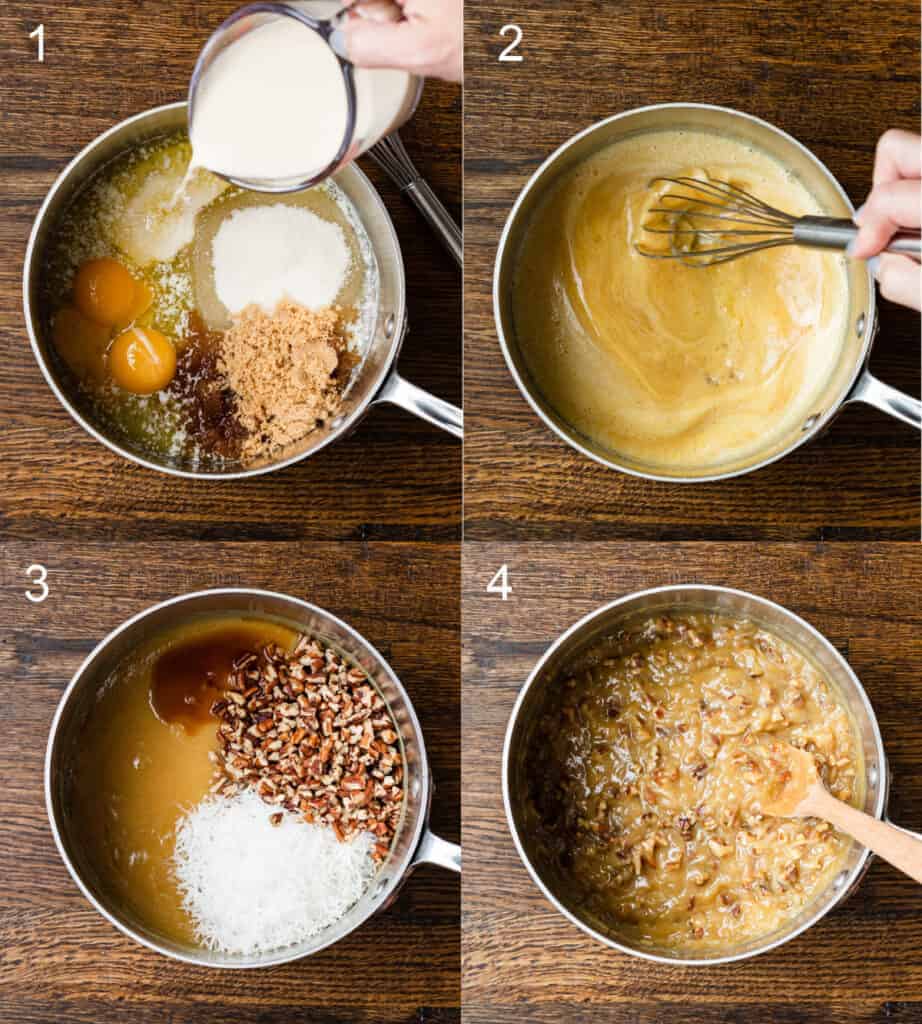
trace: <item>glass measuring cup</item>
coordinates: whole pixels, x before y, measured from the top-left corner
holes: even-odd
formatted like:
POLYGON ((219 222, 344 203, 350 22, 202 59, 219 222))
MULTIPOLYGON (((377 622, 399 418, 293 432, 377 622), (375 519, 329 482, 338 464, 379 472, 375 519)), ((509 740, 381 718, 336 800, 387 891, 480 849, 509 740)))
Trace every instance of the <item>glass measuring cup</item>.
MULTIPOLYGON (((286 3, 252 3, 236 11, 213 33, 199 56, 189 87, 189 130, 196 161, 241 187, 261 192, 282 193, 296 191, 316 185, 401 126, 414 113, 422 88, 422 79, 400 70, 356 68, 344 53, 340 26, 349 9, 343 8, 337 0, 292 0, 286 3), (318 59, 339 70, 339 79, 332 75, 330 83, 336 95, 301 95, 284 97, 285 111, 291 111, 290 133, 311 132, 310 113, 312 102, 319 114, 328 114, 331 97, 341 109, 341 117, 324 126, 330 142, 326 156, 315 166, 305 166, 278 176, 255 172, 253 163, 241 169, 232 158, 215 160, 224 166, 210 166, 200 153, 203 112, 216 85, 216 70, 225 73, 228 51, 252 33, 288 18, 292 31, 311 31, 326 49, 317 48, 318 59)), ((246 123, 236 125, 241 135, 248 131, 246 123)), ((260 125, 250 125, 258 139, 260 125)), ((237 83, 237 88, 246 88, 246 83, 237 83)))

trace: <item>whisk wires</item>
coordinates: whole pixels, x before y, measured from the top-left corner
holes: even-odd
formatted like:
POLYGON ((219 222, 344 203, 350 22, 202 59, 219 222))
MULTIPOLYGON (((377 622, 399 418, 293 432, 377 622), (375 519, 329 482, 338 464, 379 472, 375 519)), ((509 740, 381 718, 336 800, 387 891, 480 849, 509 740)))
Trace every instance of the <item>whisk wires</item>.
POLYGON ((793 228, 796 218, 772 206, 729 182, 683 177, 657 177, 648 182, 651 189, 664 184, 678 187, 663 193, 647 212, 649 219, 642 224, 642 231, 650 235, 665 236, 669 251, 653 250, 635 243, 636 251, 647 258, 676 260, 693 267, 709 266, 734 260, 751 252, 794 243, 793 228), (724 245, 726 238, 733 240, 724 245))

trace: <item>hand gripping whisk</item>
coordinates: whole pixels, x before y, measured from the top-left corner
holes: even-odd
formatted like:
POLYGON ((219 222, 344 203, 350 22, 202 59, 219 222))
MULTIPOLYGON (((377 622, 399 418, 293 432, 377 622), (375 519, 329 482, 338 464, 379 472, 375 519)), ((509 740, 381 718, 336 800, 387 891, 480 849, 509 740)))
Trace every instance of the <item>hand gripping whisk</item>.
MULTIPOLYGON (((654 250, 635 243, 637 253, 652 259, 672 259, 692 267, 706 267, 731 261, 754 252, 790 244, 814 248, 844 250, 858 234, 858 227, 849 219, 814 216, 793 216, 770 205, 729 182, 688 177, 661 177, 650 180, 649 188, 665 183, 675 187, 661 195, 642 226, 642 232, 664 237, 669 249, 654 250)), ((892 238, 885 251, 904 254, 919 258, 921 249, 919 232, 900 231, 892 238)))

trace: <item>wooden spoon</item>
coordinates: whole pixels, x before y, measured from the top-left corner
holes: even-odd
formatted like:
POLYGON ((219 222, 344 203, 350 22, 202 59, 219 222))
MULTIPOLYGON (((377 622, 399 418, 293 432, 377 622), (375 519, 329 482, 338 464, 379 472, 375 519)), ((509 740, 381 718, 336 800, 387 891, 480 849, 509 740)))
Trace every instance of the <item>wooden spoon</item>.
POLYGON ((807 752, 780 742, 772 745, 773 752, 781 755, 791 775, 774 798, 762 804, 763 813, 781 817, 816 817, 827 821, 917 881, 922 885, 922 837, 864 813, 834 797, 826 790, 820 778, 813 757, 807 752))

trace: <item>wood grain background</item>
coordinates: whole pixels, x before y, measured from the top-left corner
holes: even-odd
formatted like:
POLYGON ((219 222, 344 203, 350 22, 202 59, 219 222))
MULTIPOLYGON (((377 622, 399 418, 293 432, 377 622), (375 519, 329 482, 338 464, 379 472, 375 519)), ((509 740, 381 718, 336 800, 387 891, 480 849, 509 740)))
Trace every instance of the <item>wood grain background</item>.
POLYGON ((464 1017, 469 1024, 494 1024, 512 1019, 523 1024, 638 1024, 710 1024, 751 1021, 760 1024, 844 1024, 922 1021, 922 896, 918 885, 881 862, 875 862, 854 896, 802 936, 772 953, 725 967, 684 969, 647 963, 607 949, 579 931, 546 902, 521 864, 508 831, 501 798, 500 753, 508 717, 520 686, 550 643, 583 615, 622 594, 652 586, 691 581, 734 586, 772 598, 805 617, 844 653, 869 694, 879 721, 892 772, 891 816, 907 828, 922 828, 922 777, 918 765, 922 740, 922 615, 916 594, 922 555, 919 544, 787 544, 647 543, 567 544, 465 543, 463 585, 465 631, 462 676, 465 876, 462 950, 464 1017), (501 563, 508 563, 513 593, 506 603, 484 589, 501 563))
MULTIPOLYGON (((3 541, 0 580, 0 720, 4 727, 0 776, 0 1021, 26 1024, 134 1022, 261 1022, 456 1022, 459 1018, 459 879, 436 869, 420 868, 393 906, 327 952, 284 968, 218 974, 173 963, 137 947, 100 919, 81 896, 58 858, 45 817, 41 768, 48 727, 60 693, 82 659, 111 628, 153 602, 191 589, 222 584, 262 586, 308 598, 343 617, 380 648, 408 689, 425 731, 436 787, 431 820, 438 834, 460 839, 459 604, 461 447, 454 439, 393 408, 376 409, 352 436, 282 473, 230 485, 171 479, 124 462, 82 432, 48 390, 32 357, 21 315, 21 268, 28 232, 46 190, 71 157, 103 130, 132 113, 184 97, 194 60, 210 31, 239 4, 234 0, 82 0, 58 6, 17 0, 0 8, 0 357, 4 369, 0 389, 0 535, 3 541), (34 561, 49 566, 51 595, 42 606, 26 602, 24 568, 34 561), (41 21, 46 27, 46 64, 38 65, 28 33, 41 21)), ((362 161, 393 216, 406 261, 411 329, 399 365, 409 379, 452 401, 460 400, 461 276, 430 230, 369 161, 362 161)), ((456 216, 460 216, 460 89, 430 82, 415 120, 403 132, 410 153, 456 216)))
MULTIPOLYGON (((0 253, 0 359, 3 369, 0 397, 0 467, 4 483, 0 497, 0 529, 7 537, 84 536, 87 529, 107 538, 314 539, 457 539, 460 535, 460 444, 450 436, 391 406, 373 410, 357 431, 304 462, 274 475, 229 483, 177 480, 132 465, 101 446, 73 422, 47 387, 32 356, 21 314, 21 267, 31 223, 48 188, 70 159, 99 133, 131 114, 185 97, 196 56, 211 31, 240 4, 235 0, 78 0, 65 5, 16 0, 0 5, 0 253), (39 65, 29 33, 41 21, 46 25, 46 62, 39 65)), ((407 269, 410 328, 399 366, 408 379, 455 403, 461 392, 461 283, 457 267, 415 211, 367 158, 359 162, 379 189, 396 225, 407 269)), ((409 153, 456 217, 460 217, 461 93, 457 87, 429 82, 416 116, 403 132, 409 153)))
MULTIPOLYGON (((541 161, 577 131, 608 115, 640 105, 671 101, 707 102, 736 107, 767 119, 797 137, 831 168, 857 204, 867 195, 876 139, 889 126, 919 129, 920 8, 917 0, 857 3, 852 0, 661 0, 656 4, 602 0, 530 0, 514 7, 491 0, 468 4, 466 18, 465 159, 465 386, 468 428, 465 455, 465 537, 473 539, 753 539, 916 539, 919 534, 919 441, 917 433, 865 406, 846 409, 823 438, 754 475, 718 484, 672 485, 638 480, 595 465, 566 446, 542 424, 520 396, 501 356, 492 323, 491 281, 496 245, 511 204, 541 161), (498 34, 508 21, 523 29, 522 64, 496 62, 510 38, 498 34)), ((919 394, 919 315, 882 303, 880 334, 870 366, 888 384, 919 394)))
POLYGON ((49 725, 60 695, 75 670, 97 642, 129 616, 166 597, 209 586, 242 585, 279 590, 312 601, 346 620, 380 649, 406 687, 422 724, 435 785, 431 822, 434 832, 456 842, 460 839, 459 618, 459 561, 457 544, 245 543, 75 543, 46 541, 40 553, 51 568, 49 599, 31 606, 22 595, 22 570, 37 554, 34 542, 12 542, 3 547, 0 595, 0 677, 2 681, 0 771, 0 1021, 22 1024, 151 1024, 168 1021, 172 1024, 288 1024, 300 1020, 318 1024, 458 1022, 460 881, 448 871, 423 866, 410 877, 395 903, 331 949, 293 964, 266 970, 219 972, 172 962, 134 944, 100 917, 79 892, 59 858, 47 822, 43 794, 43 760, 49 725))

